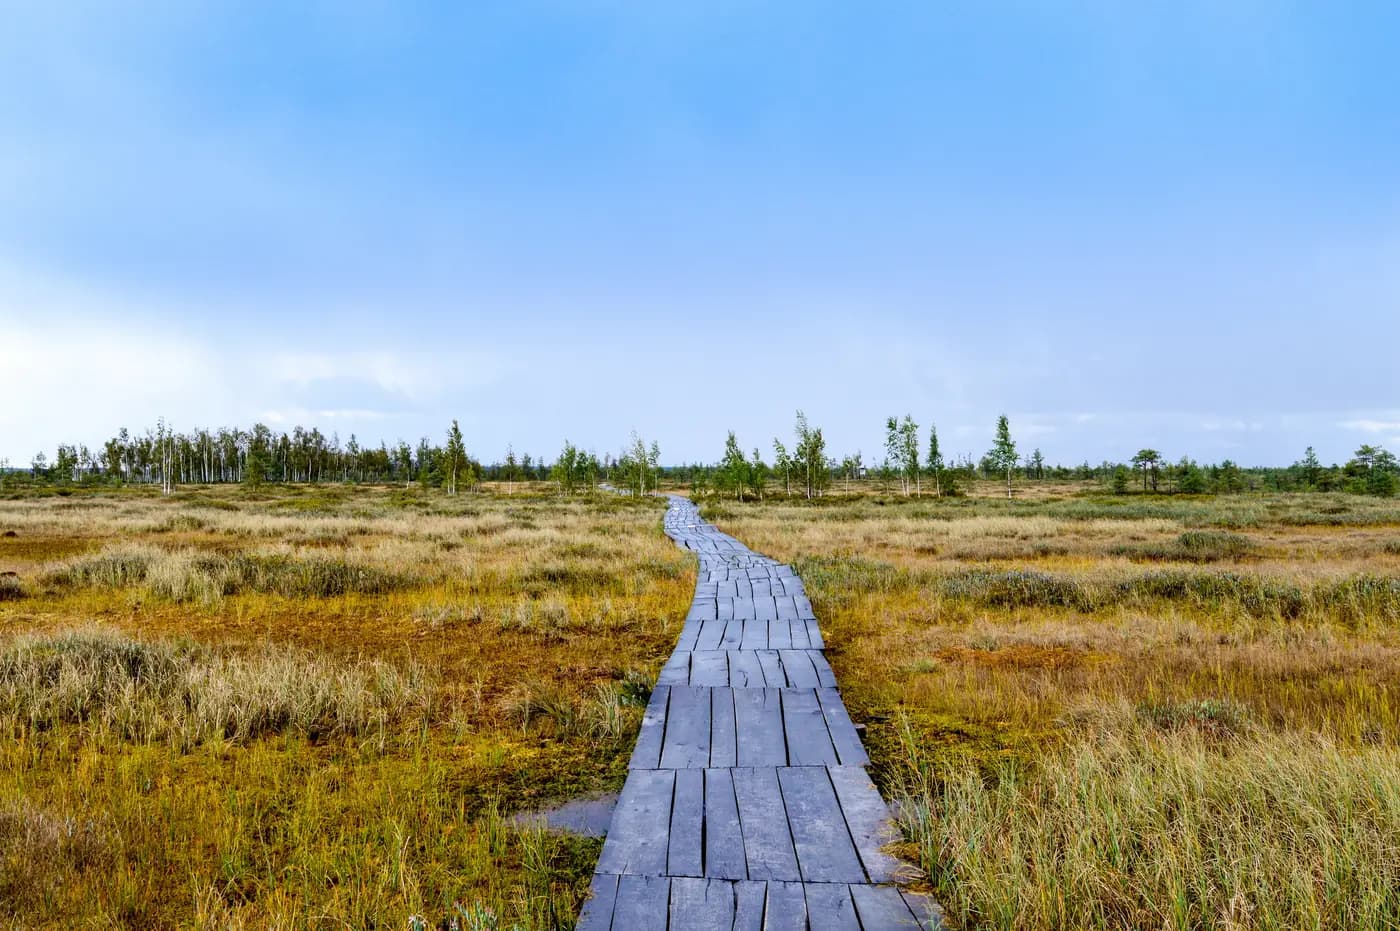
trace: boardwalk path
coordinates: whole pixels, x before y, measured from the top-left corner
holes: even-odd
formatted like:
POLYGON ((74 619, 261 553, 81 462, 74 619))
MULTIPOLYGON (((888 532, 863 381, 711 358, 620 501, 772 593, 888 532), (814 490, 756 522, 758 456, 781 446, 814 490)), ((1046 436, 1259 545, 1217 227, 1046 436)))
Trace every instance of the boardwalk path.
POLYGON ((892 885, 899 862, 879 851, 893 836, 886 806, 866 774, 867 756, 839 695, 814 614, 800 580, 790 567, 755 553, 701 519, 690 500, 672 496, 665 520, 666 533, 701 559, 696 594, 673 655, 662 670, 649 704, 579 926, 586 931, 665 929, 849 929, 859 931, 938 926, 933 905, 892 885))

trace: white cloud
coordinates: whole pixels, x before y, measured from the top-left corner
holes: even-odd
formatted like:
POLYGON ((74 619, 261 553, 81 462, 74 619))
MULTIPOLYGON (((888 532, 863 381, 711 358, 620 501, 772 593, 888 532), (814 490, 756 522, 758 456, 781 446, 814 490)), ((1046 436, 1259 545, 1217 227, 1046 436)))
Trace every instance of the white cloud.
POLYGON ((1400 431, 1400 421, 1369 419, 1355 419, 1340 422, 1336 425, 1344 429, 1374 434, 1400 431))

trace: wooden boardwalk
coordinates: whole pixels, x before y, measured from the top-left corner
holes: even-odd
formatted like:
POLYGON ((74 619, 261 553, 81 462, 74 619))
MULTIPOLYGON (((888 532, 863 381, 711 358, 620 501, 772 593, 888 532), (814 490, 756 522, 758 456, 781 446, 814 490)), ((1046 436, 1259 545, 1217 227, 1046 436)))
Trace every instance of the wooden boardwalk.
POLYGON ((663 929, 847 929, 851 931, 939 927, 938 910, 928 899, 904 892, 894 884, 900 863, 879 849, 896 836, 887 807, 865 772, 867 757, 839 694, 810 602, 792 568, 755 553, 702 520, 690 500, 672 496, 665 520, 666 533, 701 560, 696 594, 675 651, 663 669, 651 699, 578 927, 587 931, 663 929))

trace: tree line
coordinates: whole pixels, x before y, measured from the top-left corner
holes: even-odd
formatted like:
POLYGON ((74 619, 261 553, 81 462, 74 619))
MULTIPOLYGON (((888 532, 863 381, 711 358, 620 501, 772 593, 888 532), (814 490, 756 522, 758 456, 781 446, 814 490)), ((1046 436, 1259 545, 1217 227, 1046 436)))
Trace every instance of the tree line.
POLYGON ((907 496, 958 496, 972 480, 1004 480, 1007 498, 1013 496, 1016 481, 1097 481, 1116 494, 1206 494, 1251 491, 1341 491, 1390 497, 1400 491, 1400 466, 1395 455, 1379 446, 1362 445, 1345 464, 1322 465, 1311 446, 1299 461, 1285 467, 1242 467, 1229 459, 1217 464, 1202 464, 1187 456, 1173 463, 1158 450, 1142 448, 1126 462, 1081 463, 1075 466, 1050 465, 1039 448, 1021 454, 1005 414, 996 419, 991 447, 975 463, 970 454, 958 459, 945 457, 935 424, 929 424, 926 440, 912 415, 886 417, 883 459, 867 466, 860 451, 841 458, 827 457, 821 429, 812 427, 803 413, 797 411, 795 453, 790 455, 782 439, 773 439, 774 465, 765 464, 757 447, 746 456, 733 430, 729 432, 719 464, 682 466, 674 476, 689 483, 694 494, 762 500, 771 477, 781 484, 783 495, 810 498, 822 495, 834 483, 847 493, 872 483, 907 496), (793 476, 800 478, 794 492, 793 476))
POLYGON ((175 431, 164 420, 138 434, 123 428, 101 445, 60 444, 51 460, 43 451, 34 456, 26 470, 0 458, 0 485, 24 481, 58 484, 157 484, 167 495, 178 485, 204 484, 325 483, 371 483, 440 488, 451 494, 476 488, 484 481, 503 483, 510 494, 518 483, 552 482, 566 494, 596 489, 604 481, 641 493, 654 491, 662 473, 659 447, 632 434, 631 443, 616 456, 585 451, 567 440, 555 460, 518 453, 510 445, 503 460, 486 464, 470 454, 458 421, 452 420, 441 444, 423 436, 417 443, 363 445, 353 433, 343 444, 337 435, 297 426, 280 433, 259 422, 250 429, 228 428, 175 431))
POLYGON ((503 460, 486 464, 470 454, 457 421, 452 421, 441 444, 422 436, 417 443, 362 444, 353 433, 345 442, 314 427, 277 432, 265 425, 179 432, 162 420, 140 434, 123 429, 98 447, 60 443, 52 460, 41 451, 25 470, 0 459, 0 482, 153 484, 169 494, 177 485, 235 483, 394 483, 444 488, 450 495, 494 481, 513 493, 517 483, 552 482, 563 494, 594 490, 603 482, 638 495, 655 491, 663 481, 690 486, 693 494, 760 500, 770 494, 813 499, 835 487, 848 493, 878 483, 879 490, 913 496, 957 497, 975 480, 1004 482, 1008 498, 1019 481, 1071 480, 1097 482, 1115 494, 1203 494, 1251 491, 1339 491, 1390 497, 1400 491, 1400 464, 1394 454, 1380 446, 1363 444, 1345 464, 1323 465, 1312 446, 1291 466, 1245 468, 1230 460, 1210 465, 1185 456, 1173 462, 1158 449, 1141 448, 1126 461, 1070 466, 1048 464, 1039 449, 1022 454, 1005 415, 997 418, 990 447, 978 460, 945 456, 935 424, 924 433, 911 414, 886 417, 883 458, 867 465, 860 450, 839 459, 829 455, 823 431, 798 410, 791 439, 772 438, 770 463, 757 446, 746 452, 731 430, 718 463, 662 467, 659 446, 634 433, 618 454, 597 455, 567 441, 552 461, 508 448, 503 460))

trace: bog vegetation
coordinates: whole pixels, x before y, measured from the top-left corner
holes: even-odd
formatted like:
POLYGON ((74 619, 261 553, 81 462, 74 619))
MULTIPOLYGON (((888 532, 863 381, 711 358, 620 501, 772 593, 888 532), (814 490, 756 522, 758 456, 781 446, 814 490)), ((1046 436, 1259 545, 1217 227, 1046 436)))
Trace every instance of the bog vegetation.
POLYGON ((586 887, 599 842, 516 825, 513 813, 584 791, 619 787, 650 679, 671 648, 694 585, 691 566, 660 532, 660 500, 540 495, 538 486, 459 496, 414 488, 265 485, 261 488, 183 487, 163 498, 153 489, 78 489, 66 498, 31 490, 0 502, 0 573, 0 631, 0 898, 8 921, 27 927, 406 927, 411 917, 427 928, 494 913, 502 928, 569 926, 586 887))
POLYGON ((1125 497, 1062 486, 1025 500, 996 500, 992 486, 959 501, 906 498, 896 485, 889 494, 830 498, 821 502, 711 503, 708 515, 757 550, 794 562, 828 631, 829 654, 852 714, 868 724, 867 739, 884 789, 899 800, 909 847, 958 928, 1383 928, 1400 922, 1400 502, 1332 493, 1125 497))
POLYGON ((1201 464, 1143 448, 1124 462, 1059 468, 1019 448, 1002 417, 981 460, 952 457, 909 416, 888 418, 882 458, 829 457, 823 431, 798 413, 791 441, 773 440, 771 462, 730 433, 719 464, 662 468, 658 448, 637 436, 615 457, 566 445, 551 466, 528 454, 483 466, 453 424, 444 444, 367 448, 308 430, 122 433, 95 455, 78 446, 0 475, 0 770, 0 900, 20 924, 150 927, 451 927, 569 927, 599 844, 522 827, 510 815, 546 800, 618 785, 652 678, 672 646, 691 594, 693 565, 661 535, 658 484, 702 498, 708 516, 755 549, 796 565, 813 597, 849 707, 863 724, 881 787, 899 803, 906 848, 958 928, 1364 928, 1400 926, 1400 518, 1395 456, 1367 445, 1345 464, 1324 466, 1311 451, 1286 468, 1201 464))

